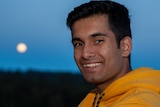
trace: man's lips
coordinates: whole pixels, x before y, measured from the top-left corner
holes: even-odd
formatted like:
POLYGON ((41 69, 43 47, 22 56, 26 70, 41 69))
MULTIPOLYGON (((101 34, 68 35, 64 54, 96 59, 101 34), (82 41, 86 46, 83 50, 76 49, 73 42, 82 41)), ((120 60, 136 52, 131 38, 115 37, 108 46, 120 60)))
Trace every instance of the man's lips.
POLYGON ((90 68, 97 67, 101 65, 101 63, 91 63, 87 64, 83 64, 83 67, 88 68, 90 68))

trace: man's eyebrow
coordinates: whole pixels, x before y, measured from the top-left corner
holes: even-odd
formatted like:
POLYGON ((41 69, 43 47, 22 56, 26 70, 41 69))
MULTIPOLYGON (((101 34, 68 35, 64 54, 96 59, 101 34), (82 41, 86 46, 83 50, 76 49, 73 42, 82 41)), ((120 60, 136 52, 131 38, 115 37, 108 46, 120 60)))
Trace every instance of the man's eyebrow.
POLYGON ((76 37, 71 39, 73 40, 71 42, 73 43, 75 41, 81 41, 81 39, 76 37))
POLYGON ((89 36, 93 37, 102 36, 108 36, 106 34, 100 33, 94 33, 89 36))
MULTIPOLYGON (((88 36, 92 37, 103 36, 108 36, 106 34, 100 33, 94 33, 88 36)), ((72 42, 71 40, 72 44, 74 41, 83 41, 80 39, 81 38, 76 37, 72 38, 72 42)))

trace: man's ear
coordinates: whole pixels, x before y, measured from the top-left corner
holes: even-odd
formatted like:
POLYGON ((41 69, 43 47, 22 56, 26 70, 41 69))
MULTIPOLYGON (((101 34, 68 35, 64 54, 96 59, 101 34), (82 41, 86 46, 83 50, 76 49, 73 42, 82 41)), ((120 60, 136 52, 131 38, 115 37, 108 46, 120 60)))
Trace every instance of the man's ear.
POLYGON ((123 38, 120 43, 120 47, 122 52, 122 56, 124 57, 128 57, 130 55, 132 48, 132 39, 128 36, 127 36, 123 38))

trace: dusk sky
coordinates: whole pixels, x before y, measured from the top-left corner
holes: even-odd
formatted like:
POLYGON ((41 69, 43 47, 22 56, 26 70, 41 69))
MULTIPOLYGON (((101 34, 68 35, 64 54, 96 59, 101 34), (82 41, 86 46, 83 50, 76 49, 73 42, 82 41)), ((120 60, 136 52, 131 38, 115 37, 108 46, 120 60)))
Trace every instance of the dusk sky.
MULTIPOLYGON (((71 36, 69 28, 67 28, 66 23, 67 14, 76 6, 88 1, 90 0, 28 0, 0 0, 0 69, 5 70, 20 70, 24 71, 29 69, 44 70, 50 70, 55 71, 57 70, 62 71, 66 71, 77 72, 79 71, 74 61, 73 56, 73 48, 71 42, 71 36), (16 49, 17 44, 22 42, 27 45, 27 51, 24 53, 19 53, 16 49)), ((130 12, 132 33, 133 39, 133 48, 131 56, 132 60, 132 65, 133 69, 143 66, 151 67, 156 69, 160 69, 160 11, 159 13, 160 7, 160 0, 124 0, 112 0, 124 4, 128 8, 130 12)))

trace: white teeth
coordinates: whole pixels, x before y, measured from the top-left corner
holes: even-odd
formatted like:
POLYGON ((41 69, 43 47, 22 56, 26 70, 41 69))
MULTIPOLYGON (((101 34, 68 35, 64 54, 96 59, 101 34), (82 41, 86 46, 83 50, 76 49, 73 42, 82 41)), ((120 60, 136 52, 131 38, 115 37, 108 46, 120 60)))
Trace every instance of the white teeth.
POLYGON ((84 67, 95 67, 100 65, 102 63, 94 63, 90 64, 85 64, 84 67))

